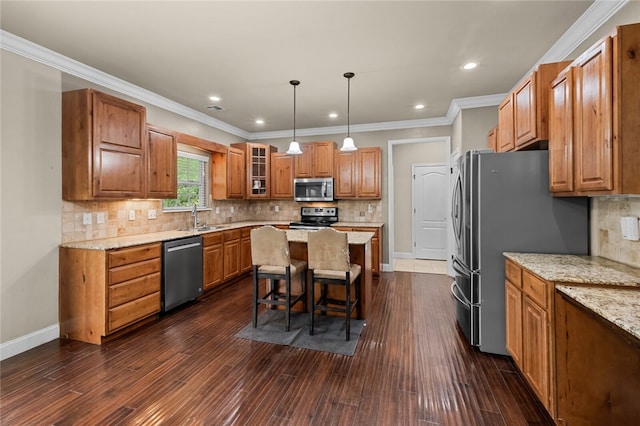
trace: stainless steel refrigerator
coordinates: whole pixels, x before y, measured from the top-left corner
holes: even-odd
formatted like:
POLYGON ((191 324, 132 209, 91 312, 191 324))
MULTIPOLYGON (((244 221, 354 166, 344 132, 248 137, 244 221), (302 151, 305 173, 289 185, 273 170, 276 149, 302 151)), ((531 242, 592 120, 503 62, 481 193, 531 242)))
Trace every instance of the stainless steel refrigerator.
POLYGON ((548 151, 523 151, 508 153, 474 150, 459 158, 459 171, 452 196, 452 220, 456 244, 453 266, 455 277, 451 290, 456 302, 457 323, 470 343, 484 352, 507 355, 506 344, 504 251, 569 254, 589 254, 589 200, 585 197, 552 197, 549 192, 548 177, 548 151))

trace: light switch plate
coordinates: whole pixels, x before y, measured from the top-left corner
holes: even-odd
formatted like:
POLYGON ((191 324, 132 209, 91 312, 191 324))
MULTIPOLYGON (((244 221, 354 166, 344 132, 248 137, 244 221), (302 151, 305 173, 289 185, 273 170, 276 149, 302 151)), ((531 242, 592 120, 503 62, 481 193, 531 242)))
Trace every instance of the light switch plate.
POLYGON ((135 220, 135 210, 129 210, 129 220, 131 221, 135 220))
POLYGON ((99 224, 103 224, 105 221, 105 213, 103 212, 98 212, 96 215, 96 223, 99 224))
POLYGON ((638 218, 630 216, 620 218, 623 239, 634 241, 640 241, 640 230, 638 218))
POLYGON ((92 220, 91 213, 83 213, 82 218, 82 224, 85 225, 90 225, 92 224, 92 220))
POLYGON ((151 209, 149 210, 148 211, 148 219, 156 219, 157 217, 157 211, 155 209, 151 209))

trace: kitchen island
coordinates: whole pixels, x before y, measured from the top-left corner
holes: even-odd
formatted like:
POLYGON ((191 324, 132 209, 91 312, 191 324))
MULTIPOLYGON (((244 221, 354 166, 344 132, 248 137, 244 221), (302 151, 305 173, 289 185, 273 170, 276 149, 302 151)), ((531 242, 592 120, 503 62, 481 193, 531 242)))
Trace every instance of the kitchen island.
POLYGON ((507 280, 505 289, 507 326, 507 348, 528 382, 558 424, 633 424, 640 416, 640 406, 636 403, 640 395, 640 270, 623 264, 600 257, 530 253, 504 253, 507 280))

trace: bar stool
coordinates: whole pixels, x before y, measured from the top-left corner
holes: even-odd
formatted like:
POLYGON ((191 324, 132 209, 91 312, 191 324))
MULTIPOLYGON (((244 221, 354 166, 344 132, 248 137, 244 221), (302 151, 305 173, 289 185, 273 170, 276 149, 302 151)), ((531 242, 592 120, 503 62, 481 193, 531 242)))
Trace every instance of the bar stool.
POLYGON ((251 250, 253 270, 253 327, 257 327, 257 313, 259 304, 284 306, 286 310, 286 331, 290 331, 290 308, 300 301, 306 306, 306 280, 307 262, 290 258, 289 244, 287 238, 286 232, 271 226, 264 226, 251 230, 251 250), (292 297, 291 282, 297 275, 301 276, 301 293, 292 297), (266 279, 270 284, 268 292, 262 296, 259 296, 259 279, 266 279), (280 286, 280 279, 285 281, 284 293, 280 286))
POLYGON ((310 335, 314 334, 314 325, 315 311, 318 310, 325 314, 327 311, 344 313, 346 324, 346 340, 350 341, 350 317, 355 306, 357 318, 361 319, 361 291, 360 286, 361 266, 357 264, 350 264, 347 234, 330 228, 326 228, 316 231, 308 231, 308 258, 310 274, 311 314, 310 335), (341 286, 345 289, 345 300, 328 297, 328 285, 341 286), (315 294, 315 283, 321 284, 320 296, 316 301, 315 294), (351 300, 351 287, 355 287, 355 300, 351 300))

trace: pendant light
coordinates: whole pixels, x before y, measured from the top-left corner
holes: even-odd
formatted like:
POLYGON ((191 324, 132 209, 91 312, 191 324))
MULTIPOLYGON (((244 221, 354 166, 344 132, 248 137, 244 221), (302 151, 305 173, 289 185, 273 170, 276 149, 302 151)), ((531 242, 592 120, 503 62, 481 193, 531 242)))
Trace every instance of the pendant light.
POLYGON ((355 74, 351 72, 344 73, 344 77, 348 80, 348 93, 347 116, 347 137, 344 139, 342 147, 341 146, 340 151, 353 151, 357 150, 353 140, 350 135, 350 82, 351 78, 353 78, 355 74))
POLYGON ((293 114, 293 139, 290 143, 289 149, 285 153, 290 154, 297 155, 302 154, 299 144, 296 140, 295 134, 296 126, 295 118, 296 114, 296 87, 301 83, 297 80, 292 80, 289 82, 293 87, 294 91, 293 114))

